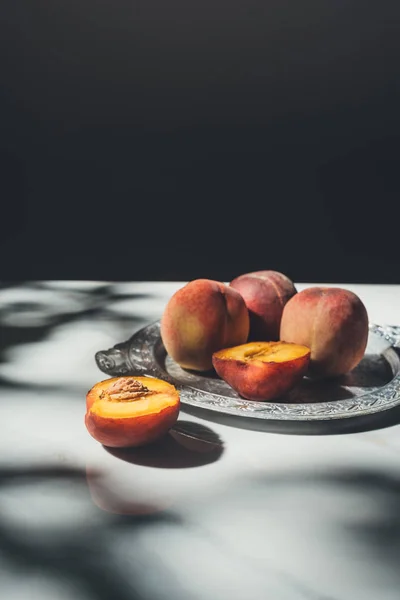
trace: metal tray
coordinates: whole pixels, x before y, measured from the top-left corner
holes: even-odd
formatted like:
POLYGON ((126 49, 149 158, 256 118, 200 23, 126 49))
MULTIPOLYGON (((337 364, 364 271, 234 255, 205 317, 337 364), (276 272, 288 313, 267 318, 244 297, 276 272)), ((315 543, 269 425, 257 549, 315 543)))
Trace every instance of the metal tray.
POLYGON ((153 376, 169 381, 179 389, 182 404, 228 415, 263 420, 298 421, 320 421, 344 419, 369 415, 390 409, 400 404, 400 326, 382 326, 370 323, 368 343, 363 360, 353 371, 335 380, 317 382, 305 377, 298 386, 274 402, 257 402, 244 400, 226 383, 213 373, 201 374, 182 369, 167 355, 160 336, 160 322, 156 321, 135 333, 130 339, 108 350, 96 352, 95 358, 97 365, 101 371, 111 376, 132 375, 153 376))

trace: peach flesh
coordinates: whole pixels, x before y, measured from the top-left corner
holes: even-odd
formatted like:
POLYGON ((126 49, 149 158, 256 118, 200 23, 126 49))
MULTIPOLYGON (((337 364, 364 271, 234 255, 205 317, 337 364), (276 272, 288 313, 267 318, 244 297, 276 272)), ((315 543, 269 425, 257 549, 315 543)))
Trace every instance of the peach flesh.
POLYGON ((180 403, 179 393, 174 386, 162 380, 149 377, 137 377, 114 378, 100 382, 93 387, 87 394, 87 411, 85 417, 85 424, 92 437, 102 444, 112 447, 127 447, 138 446, 153 442, 166 434, 176 421, 179 415, 180 403), (137 392, 132 391, 132 386, 137 386, 137 392))
POLYGON ((253 342, 220 351, 213 355, 213 361, 214 367, 219 376, 223 379, 245 399, 258 401, 265 401, 280 397, 295 386, 306 373, 309 364, 310 350, 306 346, 279 342, 253 342))

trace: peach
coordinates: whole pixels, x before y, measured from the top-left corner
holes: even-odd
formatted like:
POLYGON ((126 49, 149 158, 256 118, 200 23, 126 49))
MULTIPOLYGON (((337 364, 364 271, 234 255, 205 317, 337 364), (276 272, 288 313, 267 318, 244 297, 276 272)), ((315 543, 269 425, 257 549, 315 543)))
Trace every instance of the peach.
POLYGON ((279 340, 280 325, 283 309, 288 300, 297 293, 294 283, 284 274, 276 271, 268 270, 247 273, 237 277, 230 282, 230 286, 238 291, 242 296, 249 311, 250 319, 250 329, 249 340, 268 341, 275 341, 279 340))
POLYGON ((280 337, 282 341, 303 344, 311 348, 310 374, 315 377, 332 377, 344 374, 352 370, 363 358, 368 339, 368 317, 366 308, 360 298, 352 292, 346 289, 331 287, 314 286, 303 290, 290 299, 284 309, 281 322, 280 337))
POLYGON ((148 377, 135 377, 131 376, 112 378, 98 383, 88 392, 86 400, 85 426, 94 439, 106 446, 115 447, 130 447, 139 446, 151 443, 159 439, 167 433, 177 420, 180 408, 180 396, 175 386, 159 379, 148 377))
POLYGON ((175 362, 184 368, 199 371, 207 371, 212 369, 212 354, 222 348, 246 342, 249 334, 249 314, 244 301, 239 292, 221 282, 205 279, 197 279, 188 283, 172 296, 166 306, 161 319, 161 338, 167 352, 175 362))
POLYGON ((253 342, 226 349, 221 350, 213 354, 213 365, 219 376, 223 379, 245 399, 258 401, 265 401, 277 398, 292 389, 306 373, 310 357, 310 349, 303 345, 280 342, 253 342))

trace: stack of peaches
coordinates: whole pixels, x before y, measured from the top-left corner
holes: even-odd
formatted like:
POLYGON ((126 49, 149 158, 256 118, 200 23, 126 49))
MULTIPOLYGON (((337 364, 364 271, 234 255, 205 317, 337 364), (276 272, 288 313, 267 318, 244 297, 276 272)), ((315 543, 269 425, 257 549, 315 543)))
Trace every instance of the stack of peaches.
POLYGON ((175 293, 168 302, 161 319, 161 338, 169 356, 183 368, 203 372, 213 370, 245 399, 256 401, 266 401, 278 398, 290 390, 306 375, 318 379, 337 377, 350 371, 362 360, 368 340, 368 315, 362 300, 350 290, 334 287, 310 287, 298 292, 293 282, 284 274, 269 270, 240 275, 228 284, 206 279, 193 280, 175 293))
MULTIPOLYGON (((212 370, 243 398, 255 401, 267 401, 281 397, 299 383, 304 376, 316 378, 333 378, 351 371, 362 360, 368 340, 368 316, 365 306, 357 295, 346 289, 331 287, 310 287, 298 292, 290 279, 282 273, 270 270, 243 274, 227 284, 207 279, 197 279, 189 282, 172 296, 166 306, 161 319, 161 337, 167 353, 182 368, 206 373, 212 370)), ((150 444, 167 434, 178 418, 180 407, 179 391, 171 384, 156 378, 128 376, 112 378, 98 383, 87 393, 85 423, 90 434, 100 443, 114 447, 129 447, 150 444)))

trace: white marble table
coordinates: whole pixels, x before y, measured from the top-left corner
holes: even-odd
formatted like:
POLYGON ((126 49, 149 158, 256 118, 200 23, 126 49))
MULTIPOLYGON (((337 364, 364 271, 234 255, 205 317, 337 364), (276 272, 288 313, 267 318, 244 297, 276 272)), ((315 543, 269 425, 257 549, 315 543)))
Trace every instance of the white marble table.
MULTIPOLYGON (((182 444, 182 437, 172 438, 161 455, 148 452, 111 454, 89 436, 84 426, 85 392, 97 381, 104 378, 94 362, 94 353, 126 339, 136 330, 160 316, 169 297, 182 283, 33 282, 22 285, 4 285, 0 291, 0 394, 0 597, 9 600, 129 600, 136 599, 151 600, 318 600, 397 600, 400 596, 400 572, 397 565, 400 548, 400 426, 342 435, 289 435, 235 428, 181 411, 178 424, 185 431, 204 432, 204 442, 182 444)), ((383 324, 400 324, 400 286, 335 284, 354 290, 365 302, 371 321, 383 324)))

